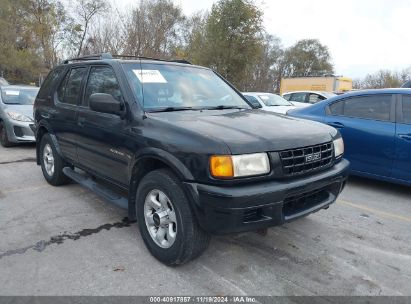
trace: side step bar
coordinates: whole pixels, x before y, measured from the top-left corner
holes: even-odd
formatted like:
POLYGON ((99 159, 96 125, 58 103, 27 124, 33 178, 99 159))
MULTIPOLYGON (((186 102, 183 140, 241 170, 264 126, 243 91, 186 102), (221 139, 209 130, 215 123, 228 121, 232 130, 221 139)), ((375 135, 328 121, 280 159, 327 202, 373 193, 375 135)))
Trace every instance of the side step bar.
POLYGON ((128 209, 128 199, 118 194, 104 186, 96 182, 89 177, 79 173, 68 167, 63 167, 63 173, 70 178, 81 185, 90 190, 109 202, 119 207, 124 209, 128 209))

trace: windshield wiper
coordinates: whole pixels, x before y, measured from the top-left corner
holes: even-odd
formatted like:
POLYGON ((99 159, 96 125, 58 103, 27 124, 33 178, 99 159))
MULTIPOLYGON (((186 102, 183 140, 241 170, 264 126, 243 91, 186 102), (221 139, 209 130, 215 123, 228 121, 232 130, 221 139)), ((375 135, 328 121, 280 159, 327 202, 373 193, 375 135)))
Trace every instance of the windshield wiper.
POLYGON ((152 113, 153 112, 165 112, 182 111, 195 110, 199 110, 199 109, 191 107, 165 107, 163 108, 151 109, 146 112, 148 112, 152 113))
POLYGON ((218 105, 220 106, 206 107, 202 109, 209 110, 215 110, 232 109, 247 109, 247 108, 239 106, 234 106, 218 105))

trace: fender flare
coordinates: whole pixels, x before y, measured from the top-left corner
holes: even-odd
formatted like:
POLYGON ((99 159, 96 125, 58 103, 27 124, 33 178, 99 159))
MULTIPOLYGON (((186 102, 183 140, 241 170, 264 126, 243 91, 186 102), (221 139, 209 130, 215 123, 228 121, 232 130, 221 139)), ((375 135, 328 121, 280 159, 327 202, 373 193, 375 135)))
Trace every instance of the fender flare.
POLYGON ((129 171, 129 179, 130 181, 129 186, 128 209, 128 216, 130 221, 136 221, 135 203, 135 193, 137 189, 139 181, 133 179, 133 171, 136 165, 141 161, 145 159, 155 159, 162 162, 168 166, 180 179, 182 181, 195 180, 191 173, 188 169, 181 161, 171 154, 161 149, 148 147, 137 152, 134 156, 133 160, 130 164, 129 171))
POLYGON ((158 160, 164 163, 171 168, 174 173, 183 181, 194 180, 194 178, 190 171, 180 160, 170 153, 158 148, 147 147, 139 151, 134 155, 134 159, 131 163, 129 170, 129 176, 131 181, 133 169, 138 162, 142 160, 150 158, 158 160))
POLYGON ((40 165, 40 148, 41 140, 39 140, 39 130, 42 128, 46 129, 48 135, 49 134, 52 140, 53 144, 56 149, 57 153, 62 157, 61 149, 56 136, 55 135, 48 123, 43 120, 38 123, 38 124, 36 128, 35 136, 36 140, 36 156, 37 164, 40 165))

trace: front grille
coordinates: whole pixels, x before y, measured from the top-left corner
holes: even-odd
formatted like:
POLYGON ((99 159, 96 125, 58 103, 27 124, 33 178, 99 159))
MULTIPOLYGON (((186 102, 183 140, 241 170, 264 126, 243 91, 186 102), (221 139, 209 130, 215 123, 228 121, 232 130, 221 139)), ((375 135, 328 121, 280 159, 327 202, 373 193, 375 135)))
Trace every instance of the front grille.
POLYGON ((333 146, 332 142, 328 142, 328 143, 312 146, 290 150, 282 151, 280 152, 280 156, 282 163, 283 168, 283 172, 285 176, 291 176, 303 174, 319 170, 327 167, 332 164, 333 154, 333 146))
POLYGON ((284 200, 283 205, 283 213, 286 218, 302 212, 322 203, 329 198, 329 193, 326 188, 322 188, 324 189, 319 189, 302 194, 289 197, 284 200))

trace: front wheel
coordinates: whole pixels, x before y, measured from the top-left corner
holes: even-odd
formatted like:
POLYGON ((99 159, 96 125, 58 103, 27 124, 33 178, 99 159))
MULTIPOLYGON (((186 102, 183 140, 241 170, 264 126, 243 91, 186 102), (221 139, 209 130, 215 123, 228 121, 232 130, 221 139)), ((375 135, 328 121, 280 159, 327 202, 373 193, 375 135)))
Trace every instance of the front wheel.
POLYGON ((169 170, 165 169, 161 169, 150 172, 146 175, 141 182, 137 190, 136 201, 136 206, 137 220, 141 235, 148 249, 154 257, 163 263, 169 266, 183 264, 199 256, 207 248, 210 238, 209 234, 202 230, 198 224, 182 188, 181 183, 175 175, 169 170))
POLYGON ((6 128, 2 122, 0 122, 0 144, 4 147, 10 147, 14 144, 13 143, 9 141, 6 128))
POLYGON ((40 151, 41 166, 44 178, 46 179, 49 184, 56 186, 66 184, 70 182, 70 180, 63 172, 63 167, 69 166, 61 157, 58 153, 49 134, 46 134, 41 138, 40 151))

